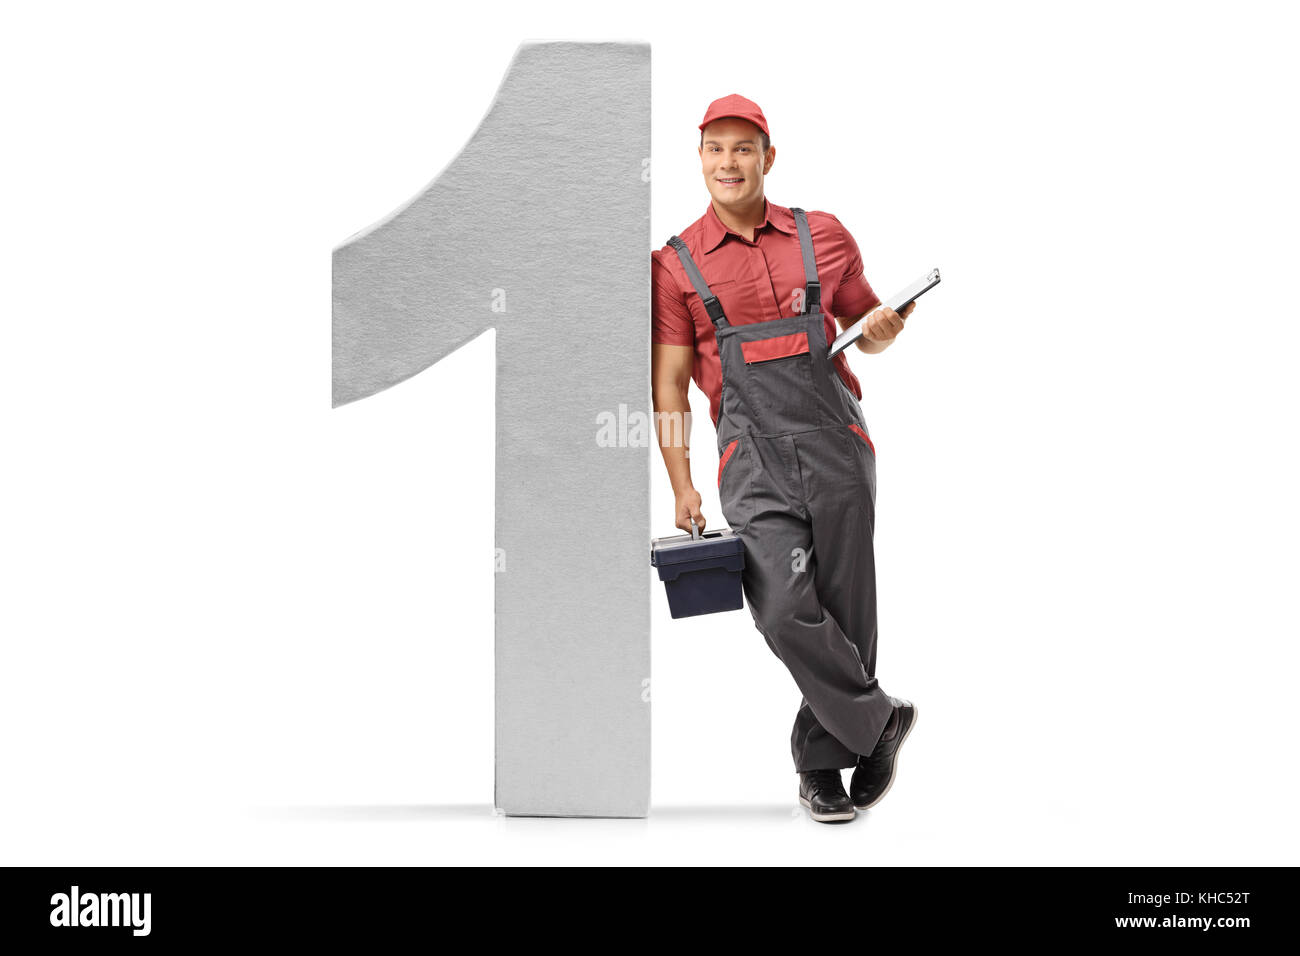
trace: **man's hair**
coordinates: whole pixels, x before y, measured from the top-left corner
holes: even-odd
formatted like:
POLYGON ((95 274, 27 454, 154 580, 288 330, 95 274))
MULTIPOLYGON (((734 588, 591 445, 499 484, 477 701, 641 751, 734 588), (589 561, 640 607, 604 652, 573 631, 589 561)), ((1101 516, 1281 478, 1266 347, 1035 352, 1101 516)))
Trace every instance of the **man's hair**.
MULTIPOLYGON (((759 135, 761 148, 761 152, 765 154, 770 147, 770 139, 767 133, 759 130, 759 135)), ((701 149, 703 145, 703 131, 701 131, 700 144, 701 149)))

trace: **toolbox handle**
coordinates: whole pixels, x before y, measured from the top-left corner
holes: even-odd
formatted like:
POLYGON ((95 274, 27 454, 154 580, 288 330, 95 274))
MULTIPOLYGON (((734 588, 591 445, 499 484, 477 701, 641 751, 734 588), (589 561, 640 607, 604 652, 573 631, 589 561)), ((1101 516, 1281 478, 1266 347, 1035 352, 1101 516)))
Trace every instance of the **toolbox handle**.
POLYGON ((691 530, 691 534, 692 540, 699 540, 701 536, 697 524, 692 516, 690 516, 691 530))

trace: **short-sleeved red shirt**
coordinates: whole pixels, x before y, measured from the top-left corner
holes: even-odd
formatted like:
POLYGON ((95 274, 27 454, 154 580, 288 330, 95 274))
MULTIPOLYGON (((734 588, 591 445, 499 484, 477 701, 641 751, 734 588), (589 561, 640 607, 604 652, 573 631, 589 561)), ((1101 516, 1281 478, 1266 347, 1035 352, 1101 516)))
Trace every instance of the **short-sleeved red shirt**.
MULTIPOLYGON (((710 202, 705 214, 679 234, 707 283, 721 303, 729 324, 738 325, 797 315, 801 305, 794 294, 805 289, 805 277, 795 218, 791 210, 764 199, 765 219, 750 242, 722 224, 710 202)), ((710 414, 716 428, 720 404, 721 372, 713 325, 673 246, 667 245, 652 253, 652 343, 694 346, 693 380, 710 399, 710 414)), ((848 230, 831 213, 809 210, 807 217, 815 253, 828 343, 839 333, 835 317, 855 317, 881 303, 864 276, 860 250, 848 230)), ((839 374, 856 398, 861 398, 861 385, 849 367, 845 351, 834 359, 839 374)))

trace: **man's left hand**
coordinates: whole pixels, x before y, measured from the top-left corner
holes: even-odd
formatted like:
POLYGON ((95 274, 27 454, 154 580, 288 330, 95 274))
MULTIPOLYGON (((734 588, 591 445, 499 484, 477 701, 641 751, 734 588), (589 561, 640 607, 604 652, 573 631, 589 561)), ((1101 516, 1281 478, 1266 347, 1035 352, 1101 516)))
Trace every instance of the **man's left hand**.
POLYGON ((885 307, 879 308, 872 313, 864 329, 864 338, 877 343, 884 344, 891 342, 904 327, 904 321, 912 312, 917 304, 915 300, 904 307, 901 312, 897 312, 891 308, 885 307))

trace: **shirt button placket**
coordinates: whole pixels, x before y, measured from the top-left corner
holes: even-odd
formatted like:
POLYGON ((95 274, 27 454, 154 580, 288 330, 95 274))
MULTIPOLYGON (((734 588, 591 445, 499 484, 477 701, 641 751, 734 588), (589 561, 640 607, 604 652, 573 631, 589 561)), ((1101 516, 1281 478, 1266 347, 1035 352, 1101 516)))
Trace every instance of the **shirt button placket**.
POLYGON ((779 303, 772 283, 770 265, 761 247, 754 247, 755 260, 751 263, 756 275, 763 277, 755 282, 762 291, 762 307, 766 320, 774 320, 782 317, 779 303))

